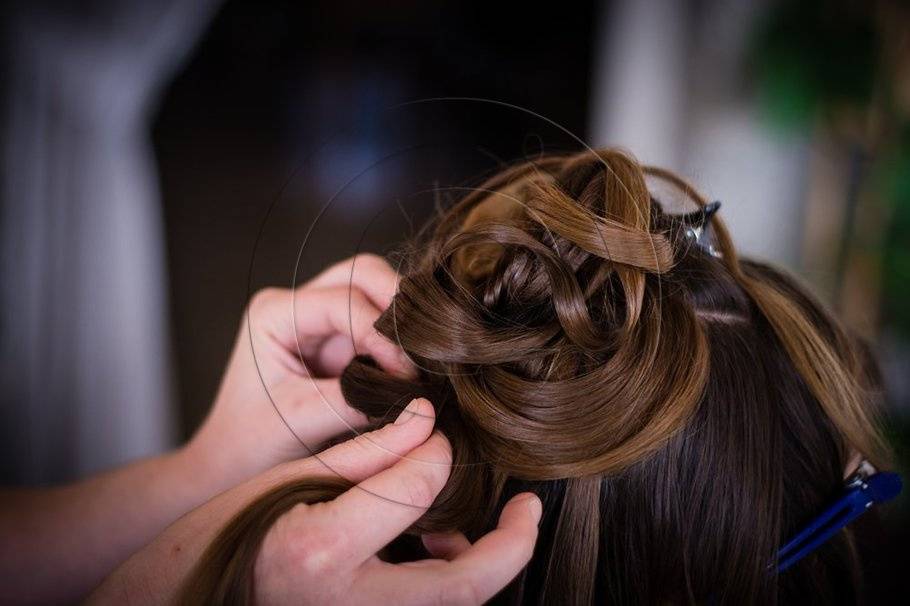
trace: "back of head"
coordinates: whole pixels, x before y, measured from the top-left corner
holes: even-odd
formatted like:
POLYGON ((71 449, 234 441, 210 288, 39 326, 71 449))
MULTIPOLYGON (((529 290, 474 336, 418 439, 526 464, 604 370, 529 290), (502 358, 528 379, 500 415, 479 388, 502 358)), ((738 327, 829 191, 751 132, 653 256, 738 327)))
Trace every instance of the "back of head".
MULTIPOLYGON (((714 219, 710 244, 703 223, 666 212, 648 187, 661 180, 701 208, 707 201, 671 172, 642 166, 619 151, 605 150, 529 161, 498 174, 438 218, 406 254, 398 293, 376 327, 405 350, 420 369, 418 380, 402 380, 382 372, 367 358, 355 358, 341 377, 346 400, 378 424, 392 420, 413 397, 424 396, 436 406, 437 426, 452 442, 454 464, 448 484, 411 533, 462 530, 472 541, 492 528, 506 499, 528 489, 540 495, 544 508, 538 544, 528 568, 500 597, 530 603, 747 603, 856 601, 855 556, 847 530, 782 575, 776 574, 777 548, 840 490, 851 457, 857 452, 878 465, 888 456, 873 415, 875 390, 867 357, 826 312, 789 278, 762 264, 738 259, 722 220, 714 219)), ((298 502, 324 500, 346 488, 344 482, 299 481, 262 497, 239 514, 212 545, 187 584, 186 599, 252 595, 250 575, 258 544, 272 520, 298 502)), ((404 538, 389 552, 419 557, 420 546, 404 538)))
POLYGON ((702 245, 692 225, 664 211, 649 189, 650 181, 663 180, 701 207, 706 201, 674 174, 641 166, 621 152, 605 150, 532 161, 499 174, 441 216, 406 257, 398 295, 376 326, 410 355, 421 370, 418 382, 403 382, 380 372, 369 360, 357 359, 345 372, 341 383, 349 403, 378 421, 391 419, 413 396, 426 396, 437 408, 438 426, 453 442, 454 466, 448 485, 414 531, 463 530, 471 539, 490 530, 503 503, 516 492, 532 489, 545 501, 541 535, 532 563, 507 594, 527 601, 649 603, 717 601, 743 603, 810 598, 850 599, 854 591, 854 556, 847 530, 781 578, 774 572, 778 546, 839 490, 852 452, 859 452, 874 462, 886 456, 871 414, 874 391, 862 351, 796 283, 767 266, 738 259, 722 222, 715 220, 713 245, 702 245))

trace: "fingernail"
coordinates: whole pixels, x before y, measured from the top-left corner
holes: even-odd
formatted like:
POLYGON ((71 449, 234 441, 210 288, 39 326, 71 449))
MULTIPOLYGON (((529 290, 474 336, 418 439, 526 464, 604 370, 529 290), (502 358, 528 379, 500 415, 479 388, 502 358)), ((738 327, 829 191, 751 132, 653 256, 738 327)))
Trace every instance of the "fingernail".
POLYGON ((401 425, 409 421, 417 416, 415 413, 420 405, 416 399, 411 401, 408 405, 399 415, 394 422, 395 425, 401 425))
POLYGON ((542 512, 542 503, 540 499, 535 495, 528 499, 528 509, 531 516, 535 524, 538 524, 541 518, 542 512))

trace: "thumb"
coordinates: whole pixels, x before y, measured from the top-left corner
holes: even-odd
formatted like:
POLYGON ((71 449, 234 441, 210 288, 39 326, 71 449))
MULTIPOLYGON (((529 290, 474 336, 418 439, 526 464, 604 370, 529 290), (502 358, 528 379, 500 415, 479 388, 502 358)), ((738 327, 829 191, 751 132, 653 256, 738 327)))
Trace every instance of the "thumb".
POLYGON ((338 475, 356 484, 392 466, 415 448, 426 442, 432 433, 435 422, 435 413, 432 405, 427 399, 419 398, 409 403, 394 422, 374 431, 361 434, 352 439, 332 447, 301 462, 303 468, 294 470, 293 474, 338 475))
POLYGON ((454 578, 469 579, 477 594, 485 601, 491 598, 516 577, 533 556, 538 533, 538 525, 542 512, 542 502, 534 493, 522 493, 512 498, 502 510, 497 528, 481 538, 472 546, 455 557, 451 564, 455 570, 454 578))

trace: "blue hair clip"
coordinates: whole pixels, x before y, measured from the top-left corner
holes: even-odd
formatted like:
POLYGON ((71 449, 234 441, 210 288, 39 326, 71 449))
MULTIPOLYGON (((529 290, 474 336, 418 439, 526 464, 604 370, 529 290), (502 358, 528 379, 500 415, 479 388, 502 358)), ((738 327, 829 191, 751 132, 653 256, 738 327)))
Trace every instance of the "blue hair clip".
POLYGON ((840 497, 778 551, 778 573, 785 571, 824 543, 875 504, 890 500, 901 492, 902 482, 898 474, 890 472, 877 473, 874 467, 864 460, 856 472, 847 479, 845 485, 846 490, 840 497))

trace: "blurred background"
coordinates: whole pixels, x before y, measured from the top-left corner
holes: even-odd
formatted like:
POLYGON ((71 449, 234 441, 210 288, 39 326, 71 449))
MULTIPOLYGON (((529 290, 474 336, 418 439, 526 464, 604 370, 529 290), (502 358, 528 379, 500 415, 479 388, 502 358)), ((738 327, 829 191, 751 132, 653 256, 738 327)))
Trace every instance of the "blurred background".
MULTIPOLYGON (((676 169, 724 205, 722 211, 743 253, 782 264, 809 282, 818 296, 875 346, 885 375, 889 429, 907 479, 910 421, 910 4, 904 1, 622 0, 544 5, 466 1, 298 2, 235 0, 97 0, 75 3, 40 1, 4 3, 2 66, 2 221, 0 227, 2 388, 0 472, 4 485, 61 482, 170 448, 194 431, 212 400, 249 294, 260 286, 304 281, 326 264, 360 250, 391 251, 440 205, 508 162, 546 150, 579 149, 580 143, 623 146, 645 162, 676 169)), ((864 528, 873 589, 883 595, 902 584, 892 555, 908 544, 907 495, 864 528)))

